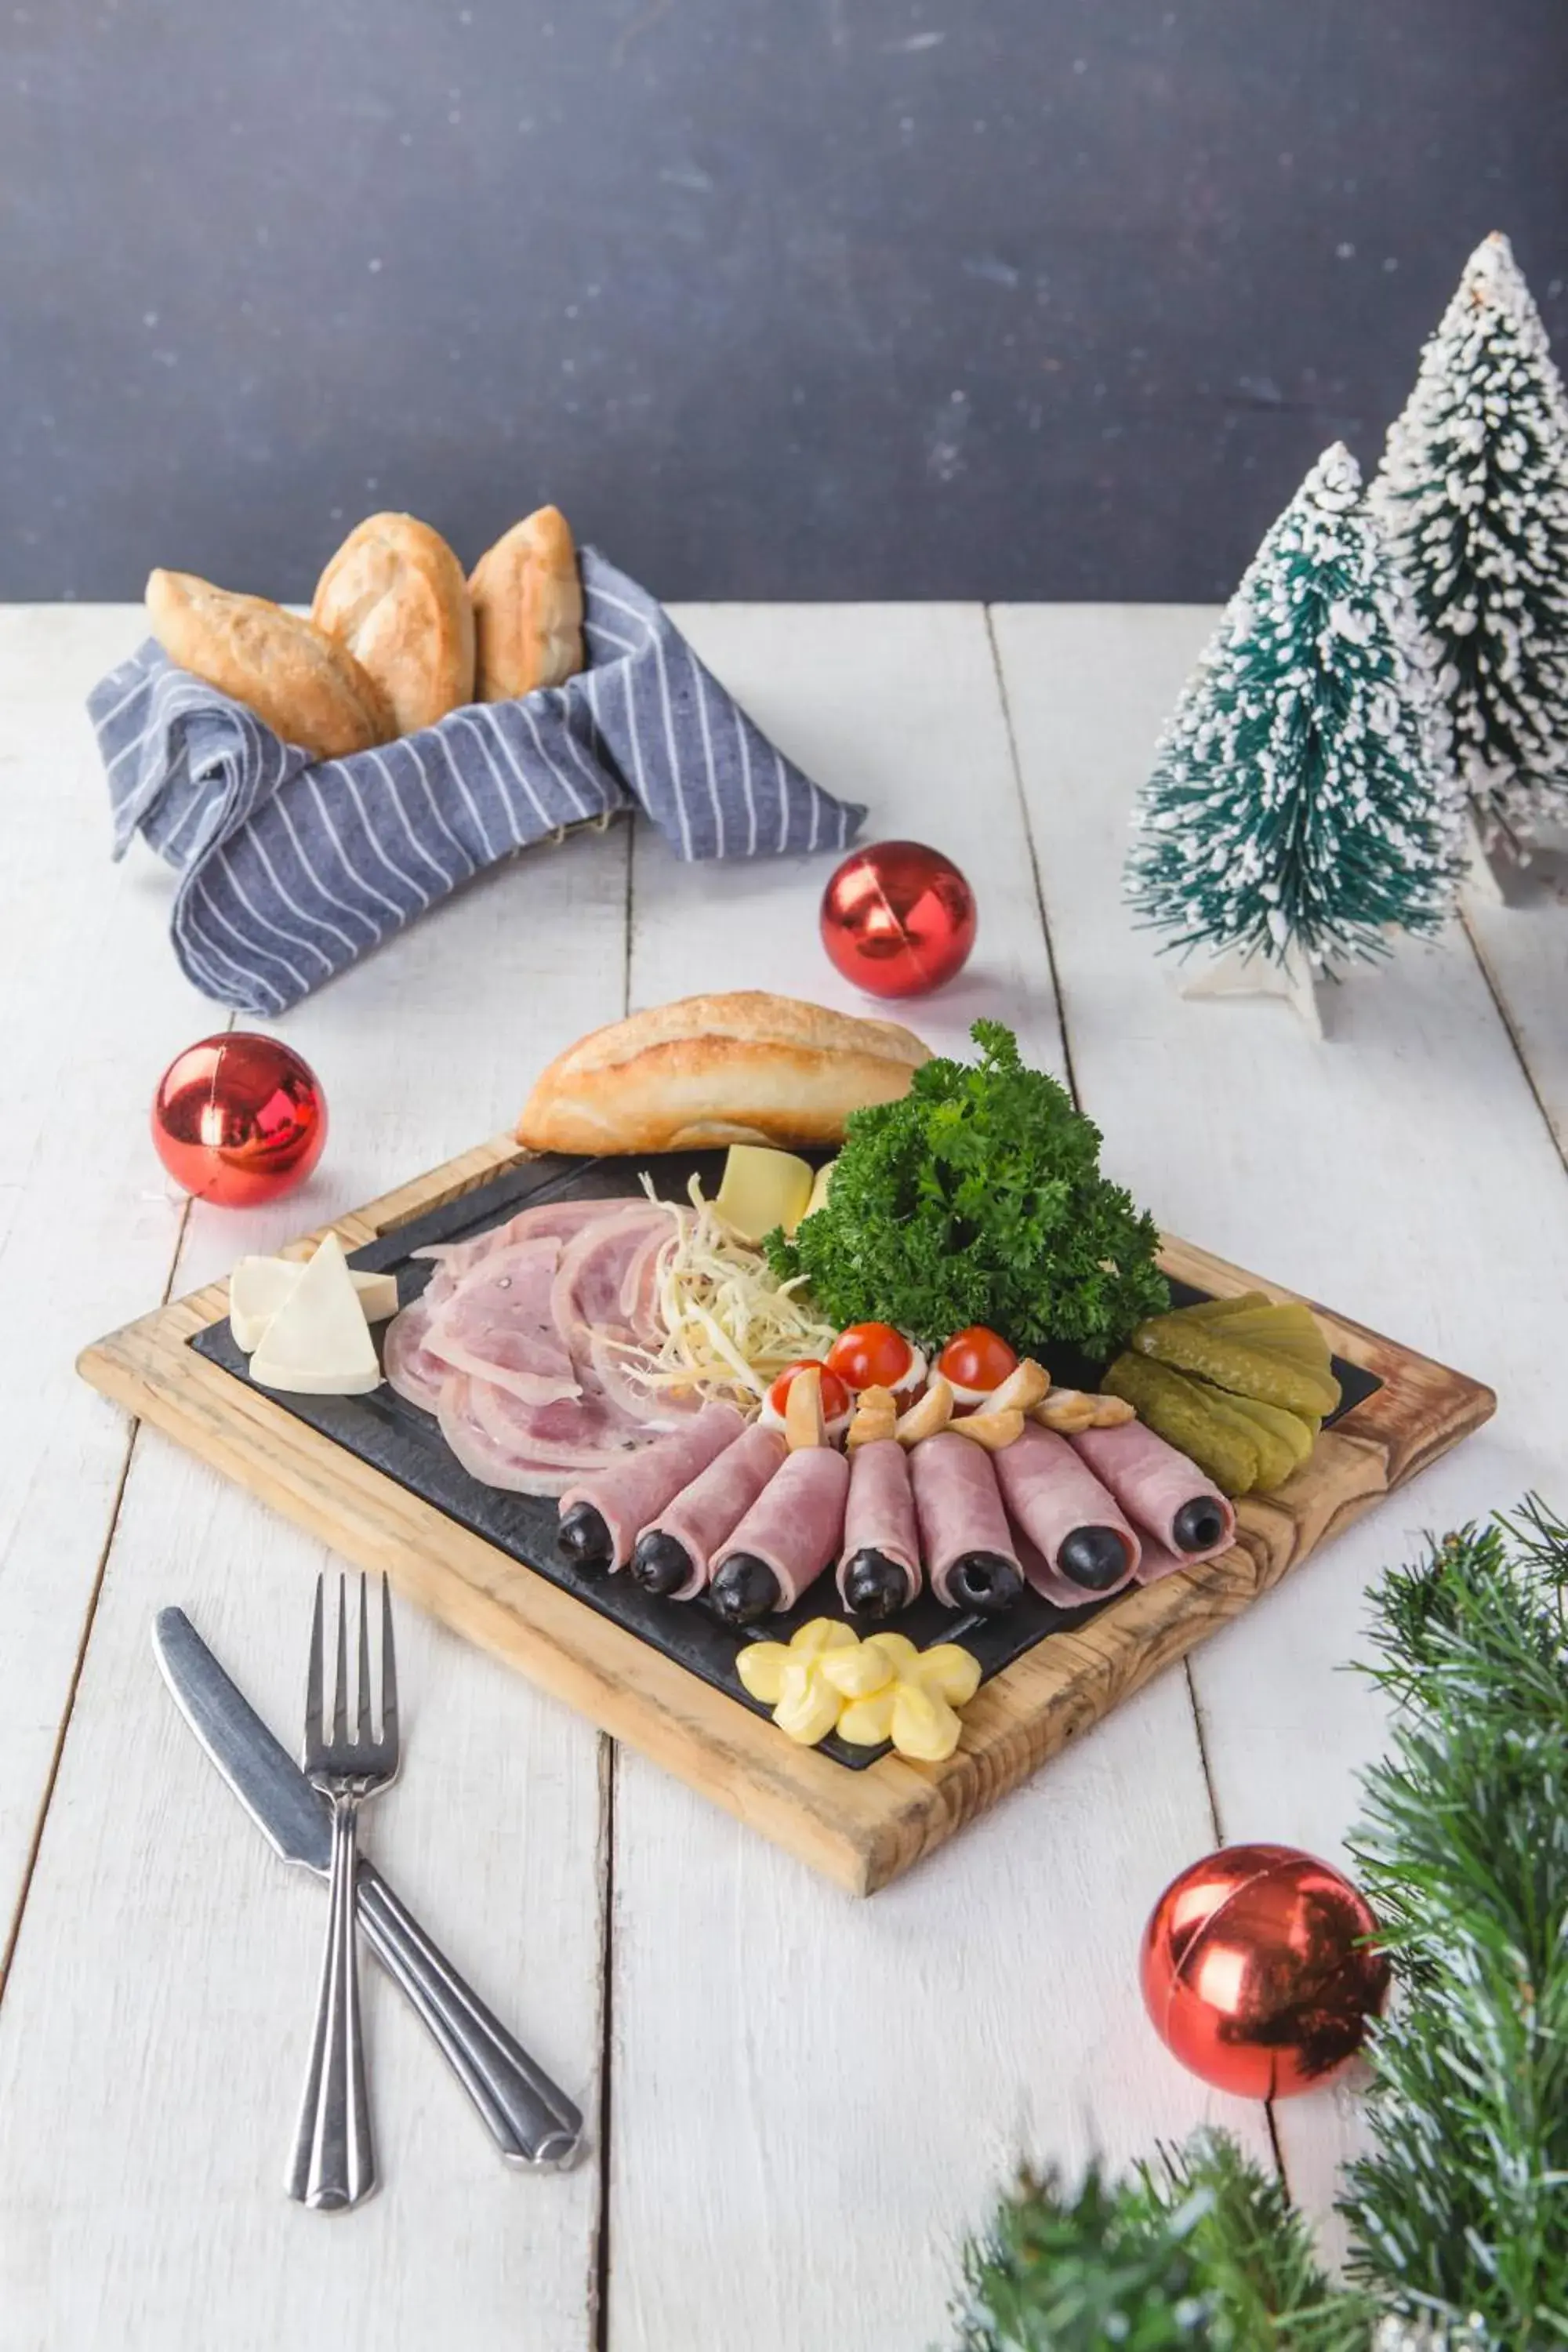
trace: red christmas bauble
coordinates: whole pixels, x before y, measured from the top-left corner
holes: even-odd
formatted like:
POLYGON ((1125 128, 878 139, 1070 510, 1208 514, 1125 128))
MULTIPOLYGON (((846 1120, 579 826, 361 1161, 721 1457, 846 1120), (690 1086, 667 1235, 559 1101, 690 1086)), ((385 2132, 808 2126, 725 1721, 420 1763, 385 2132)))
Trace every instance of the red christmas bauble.
POLYGON ((1142 1990, 1151 2021, 1171 2052, 1202 2079, 1228 2093, 1256 2099, 1289 2096, 1321 2086, 1360 2049, 1369 2020, 1380 2012, 1389 1983, 1388 1961, 1364 1940, 1375 1933, 1373 1916, 1357 1890, 1338 1870, 1296 1849, 1259 1843, 1223 1848, 1183 1872, 1163 1893, 1145 1928, 1141 1955, 1142 1990))
POLYGON ((302 1058, 277 1039, 258 1034, 237 1032, 205 1038, 175 1056, 160 1081, 152 1106, 152 1135, 160 1160, 176 1181, 195 1197, 226 1207, 249 1207, 272 1200, 304 1181, 320 1159, 327 1134, 327 1106, 320 1083, 302 1058))
POLYGON ((952 980, 966 962, 974 942, 977 919, 973 895, 962 871, 941 852, 917 842, 889 841, 857 850, 842 862, 828 882, 821 904, 820 929, 826 950, 839 973, 861 989, 879 997, 895 998, 927 993, 952 980))

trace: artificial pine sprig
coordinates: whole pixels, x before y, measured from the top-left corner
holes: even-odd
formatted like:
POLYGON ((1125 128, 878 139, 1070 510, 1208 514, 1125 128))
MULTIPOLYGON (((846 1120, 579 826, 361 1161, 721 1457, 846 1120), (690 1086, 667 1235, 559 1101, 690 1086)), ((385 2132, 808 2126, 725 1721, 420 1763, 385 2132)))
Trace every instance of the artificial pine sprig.
POLYGON ((1390 1755, 1366 1775, 1363 1819, 1352 1848, 1391 1954, 1399 1996, 1373 2046, 1373 2154, 1350 2168, 1344 2208, 1353 2230, 1355 2271, 1405 2311, 1478 2318, 1489 2343, 1510 2347, 1568 2346, 1568 1527, 1533 1501, 1514 1519, 1451 1535, 1415 1569, 1391 1572, 1378 1594, 1373 1676, 1396 1701, 1390 1755))
POLYGON ((1075 2194, 1050 2179, 1024 2178, 966 2259, 961 2352, 1163 2352, 1200 2345, 1219 2352, 1551 2352, 1568 2344, 1568 1525, 1531 1500, 1515 1516, 1446 1537, 1415 1567, 1389 1571, 1375 1593, 1371 1674, 1394 1704, 1390 1754, 1366 1775, 1364 1811, 1352 1848, 1394 1965, 1396 1998, 1371 2043, 1370 2154, 1349 2169, 1343 2205, 1353 2236, 1351 2282, 1331 2284, 1282 2188, 1219 2134, 1113 2185, 1093 2169, 1075 2194))
POLYGON ((1409 595, 1363 495, 1355 459, 1339 444, 1324 454, 1264 540, 1177 707, 1140 799, 1125 880, 1132 908, 1181 950, 1201 945, 1282 962, 1293 948, 1319 966, 1384 951, 1389 929, 1430 932, 1443 921, 1458 881, 1457 802, 1435 719, 1434 683, 1409 595))
POLYGON ((966 2352, 1368 2352, 1375 2312, 1367 2297, 1331 2284, 1318 2262, 1307 2224, 1289 2206, 1281 2185, 1223 2134, 1200 2134, 1183 2153, 1166 2152, 1116 2186, 1092 2167, 1076 2193, 1066 2192, 1056 2179, 1026 2175, 994 2217, 990 2236, 966 2257, 968 2304, 958 2341, 966 2352))

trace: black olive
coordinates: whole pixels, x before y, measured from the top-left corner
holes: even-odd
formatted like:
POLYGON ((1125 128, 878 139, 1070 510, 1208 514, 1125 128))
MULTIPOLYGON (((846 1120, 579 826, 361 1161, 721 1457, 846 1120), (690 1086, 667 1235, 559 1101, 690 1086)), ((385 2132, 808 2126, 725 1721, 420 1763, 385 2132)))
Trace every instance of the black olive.
POLYGON ((998 1615, 1014 1606, 1023 1590, 1023 1578, 1015 1564, 1004 1556, 983 1550, 963 1555, 952 1566, 948 1580, 950 1593, 957 1605, 989 1615, 998 1615))
POLYGON ((583 1568, 609 1568, 614 1560, 614 1544, 604 1516, 591 1505, 582 1501, 572 1507, 561 1520, 556 1536, 557 1548, 571 1561, 583 1568))
POLYGON ((1063 1576, 1089 1591, 1100 1591, 1125 1580, 1129 1559, 1123 1537, 1115 1528, 1102 1526, 1086 1526, 1073 1529, 1058 1548, 1057 1566, 1063 1576))
POLYGON ((644 1589, 656 1594, 668 1594, 678 1591, 689 1580, 693 1566, 688 1551, 678 1540, 654 1529, 638 1540, 630 1565, 631 1577, 644 1589))
POLYGON ((847 1566, 844 1587, 846 1603, 853 1612, 877 1621, 892 1617, 907 1604, 910 1580, 904 1568, 877 1549, 868 1548, 858 1552, 847 1566))
POLYGON ((740 1627, 753 1622, 776 1608, 782 1592, 775 1572, 757 1557, 740 1552, 730 1555, 709 1588, 712 1608, 725 1623, 740 1627))
POLYGON ((1173 1528, 1176 1549, 1187 1554, 1210 1549, 1222 1540, 1225 1531, 1225 1518, 1219 1504, 1211 1496, 1200 1496, 1184 1504, 1175 1515, 1173 1528))

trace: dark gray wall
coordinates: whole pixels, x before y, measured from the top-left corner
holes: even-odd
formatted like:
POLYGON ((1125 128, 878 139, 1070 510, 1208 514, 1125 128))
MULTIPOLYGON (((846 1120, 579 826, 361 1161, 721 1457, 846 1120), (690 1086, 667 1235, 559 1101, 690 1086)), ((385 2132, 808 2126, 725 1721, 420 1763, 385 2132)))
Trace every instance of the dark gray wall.
POLYGON ((27 0, 0 28, 1 595, 131 596, 155 561, 282 596, 303 595, 344 528, 379 505, 419 511, 470 557, 522 509, 551 497, 589 537, 668 596, 1210 597, 1224 593, 1312 456, 1337 435, 1371 460, 1469 247, 1492 226, 1508 228, 1552 329, 1568 329, 1568 0, 27 0))

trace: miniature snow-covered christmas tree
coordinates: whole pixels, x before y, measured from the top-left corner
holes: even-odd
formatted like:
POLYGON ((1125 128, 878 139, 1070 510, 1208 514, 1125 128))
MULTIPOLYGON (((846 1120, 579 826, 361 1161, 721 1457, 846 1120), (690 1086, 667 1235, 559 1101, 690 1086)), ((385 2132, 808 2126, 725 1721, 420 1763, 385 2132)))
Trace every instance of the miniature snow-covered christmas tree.
POLYGON ((1432 641, 1454 761, 1485 847, 1520 851, 1543 824, 1568 824, 1568 402, 1539 314, 1506 237, 1495 233, 1479 245, 1436 333, 1424 349, 1415 392, 1391 431, 1373 498, 1412 584, 1419 620, 1432 641))
POLYGON ((1365 499, 1354 457, 1339 444, 1325 453, 1267 535, 1178 705, 1139 803, 1126 887, 1132 907, 1181 950, 1206 946, 1218 963, 1193 992, 1292 993, 1311 1020, 1310 980, 1347 957, 1382 952, 1391 927, 1426 933, 1440 925, 1458 878, 1456 796, 1434 721, 1432 682, 1405 585, 1365 499))

